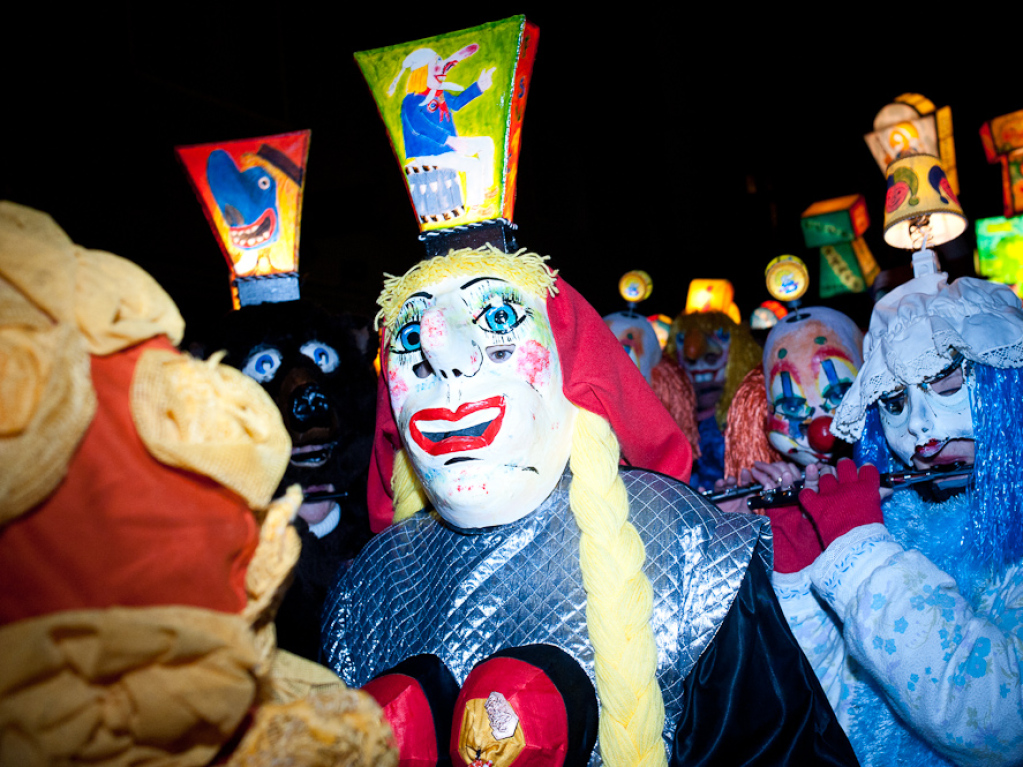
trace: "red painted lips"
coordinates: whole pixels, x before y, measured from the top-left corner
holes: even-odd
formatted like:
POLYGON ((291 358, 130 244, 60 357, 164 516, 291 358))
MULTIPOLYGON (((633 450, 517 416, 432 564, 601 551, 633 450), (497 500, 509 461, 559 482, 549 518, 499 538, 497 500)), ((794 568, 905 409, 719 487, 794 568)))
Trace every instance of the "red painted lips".
POLYGON ((504 396, 495 396, 484 400, 462 404, 456 411, 440 408, 422 410, 413 415, 409 424, 410 437, 425 452, 434 456, 483 448, 491 444, 501 429, 505 412, 504 396), (458 428, 456 424, 470 415, 488 409, 493 409, 497 411, 494 418, 488 421, 477 421, 471 426, 458 428), (449 422, 456 428, 440 430, 435 423, 424 433, 419 426, 422 422, 449 422))

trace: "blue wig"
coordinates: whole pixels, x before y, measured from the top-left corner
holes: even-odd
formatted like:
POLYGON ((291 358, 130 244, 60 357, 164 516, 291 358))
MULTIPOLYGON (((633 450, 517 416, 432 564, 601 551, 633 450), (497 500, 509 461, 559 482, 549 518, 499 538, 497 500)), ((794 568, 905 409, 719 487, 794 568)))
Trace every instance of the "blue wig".
MULTIPOLYGON (((1000 369, 974 362, 976 384, 971 402, 975 442, 974 482, 969 492, 973 500, 970 525, 964 536, 964 544, 999 565, 1020 559, 1023 555, 1023 398, 1023 368, 1000 369)), ((876 401, 867 409, 862 436, 853 448, 857 464, 872 463, 883 473, 895 470, 902 464, 891 452, 885 439, 876 401)))

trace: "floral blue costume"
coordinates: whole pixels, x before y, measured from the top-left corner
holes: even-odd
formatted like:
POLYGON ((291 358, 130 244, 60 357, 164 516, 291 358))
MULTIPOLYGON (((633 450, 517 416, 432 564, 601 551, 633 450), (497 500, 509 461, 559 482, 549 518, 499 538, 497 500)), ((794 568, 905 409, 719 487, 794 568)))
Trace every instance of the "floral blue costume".
POLYGON ((1000 568, 963 554, 960 544, 970 516, 971 495, 965 494, 936 505, 924 501, 910 490, 893 496, 883 507, 886 524, 859 527, 837 540, 812 566, 794 574, 774 574, 776 592, 795 636, 812 664, 863 765, 1015 764, 1023 757, 1023 723, 1020 670, 1023 653, 1023 568, 1018 561, 1000 568), (941 527, 932 523, 940 514, 941 527))
MULTIPOLYGON (((892 425, 883 426, 877 403, 914 387, 925 389, 945 370, 960 365, 972 415, 973 479, 967 490, 944 500, 925 500, 910 489, 892 494, 882 505, 884 524, 859 524, 835 539, 810 567, 790 574, 774 573, 774 586, 789 623, 864 765, 1003 765, 1023 763, 1023 686, 1019 677, 1023 651, 1023 481, 1019 472, 1023 450, 1023 419, 1019 398, 1023 380, 1023 311, 1017 298, 1006 287, 967 278, 948 285, 942 273, 915 278, 877 303, 864 346, 864 364, 835 416, 834 433, 857 443, 857 463, 874 463, 882 472, 906 469, 891 451, 892 425)), ((922 429, 911 424, 904 434, 919 431, 918 446, 941 435, 941 421, 922 429)), ((836 506, 832 512, 845 514, 855 510, 836 506)))

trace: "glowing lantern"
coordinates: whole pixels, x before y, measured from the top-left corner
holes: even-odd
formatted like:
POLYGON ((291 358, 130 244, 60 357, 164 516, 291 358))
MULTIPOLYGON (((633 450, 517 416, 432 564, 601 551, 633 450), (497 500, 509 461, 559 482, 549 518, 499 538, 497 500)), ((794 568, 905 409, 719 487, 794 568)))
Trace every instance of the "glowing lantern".
POLYGON ((671 323, 671 318, 663 314, 648 315, 647 319, 653 326, 658 338, 661 348, 664 348, 668 340, 671 323))
POLYGON ((792 303, 798 301, 806 292, 809 286, 809 275, 808 270, 804 262, 796 256, 785 254, 771 260, 765 269, 765 276, 766 286, 771 296, 779 301, 786 303, 792 303))
POLYGON ((243 140, 179 147, 175 148, 231 270, 234 306, 299 299, 298 254, 302 199, 310 130, 243 140))
POLYGON ((978 254, 977 273, 994 281, 1010 285, 1016 294, 1020 295, 1023 282, 1023 215, 1011 218, 997 217, 976 220, 975 225, 978 254))
POLYGON ((898 158, 907 154, 924 153, 939 157, 953 191, 958 195, 959 189, 953 133, 951 109, 947 106, 937 109, 931 101, 920 94, 907 93, 901 95, 880 110, 874 120, 872 133, 867 134, 864 138, 881 171, 886 172, 889 165, 898 158))
POLYGON ((767 330, 774 326, 777 322, 788 314, 788 310, 780 302, 773 300, 768 300, 763 302, 754 311, 751 317, 750 324, 751 328, 757 330, 767 330))
POLYGON ((475 246, 489 241, 507 251, 509 243, 495 240, 495 236, 510 238, 523 117, 539 31, 522 15, 468 29, 354 54, 375 100, 403 174, 428 254, 447 251, 449 247, 475 246), (436 246, 429 235, 444 234, 436 246))
POLYGON ((1003 201, 1004 216, 1008 218, 1023 212, 1023 110, 989 120, 979 130, 987 158, 990 163, 999 163, 1002 167, 1003 201))
POLYGON ((722 279, 695 279, 690 282, 686 304, 685 313, 699 313, 715 311, 723 313, 737 323, 741 323, 741 316, 738 308, 734 302, 734 289, 730 281, 722 279))
POLYGON ((807 248, 820 248, 820 274, 819 294, 822 299, 845 292, 862 292, 871 284, 880 270, 862 235, 870 225, 864 196, 856 194, 813 203, 801 216, 801 226, 807 248))
POLYGON ((862 195, 856 194, 833 199, 816 202, 804 211, 801 218, 801 226, 806 246, 811 248, 853 241, 861 236, 869 226, 869 219, 865 199, 862 195))
POLYGON ((619 294, 631 305, 639 303, 650 297, 653 287, 652 279, 646 272, 639 270, 634 270, 623 275, 619 282, 619 294))

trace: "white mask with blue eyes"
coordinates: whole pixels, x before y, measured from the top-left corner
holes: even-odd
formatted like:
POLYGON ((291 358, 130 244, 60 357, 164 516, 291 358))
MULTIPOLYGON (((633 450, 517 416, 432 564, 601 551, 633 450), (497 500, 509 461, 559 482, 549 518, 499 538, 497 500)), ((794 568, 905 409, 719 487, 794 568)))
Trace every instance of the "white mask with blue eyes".
POLYGON ((273 378, 281 364, 282 356, 279 350, 273 347, 263 346, 255 349, 246 359, 242 367, 242 372, 260 383, 269 382, 273 378))
POLYGON ((505 524, 532 512, 550 494, 568 463, 575 409, 563 394, 560 362, 547 315, 545 301, 500 278, 463 275, 429 285, 406 300, 387 335, 387 382, 393 413, 407 453, 436 510, 450 523, 466 529, 505 524))
POLYGON ((921 468, 958 461, 972 463, 974 456, 974 437, 971 402, 974 395, 975 379, 972 364, 957 357, 950 366, 937 375, 882 395, 877 402, 884 434, 893 453, 907 466, 921 468))

